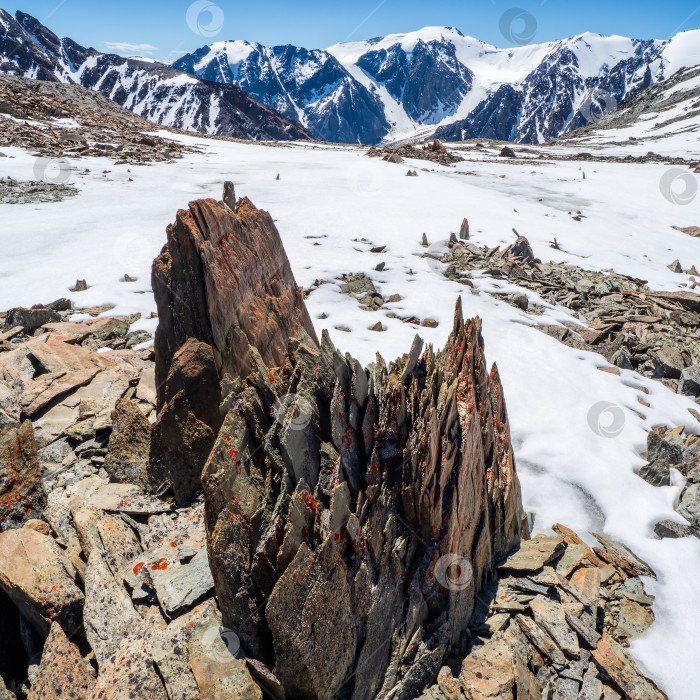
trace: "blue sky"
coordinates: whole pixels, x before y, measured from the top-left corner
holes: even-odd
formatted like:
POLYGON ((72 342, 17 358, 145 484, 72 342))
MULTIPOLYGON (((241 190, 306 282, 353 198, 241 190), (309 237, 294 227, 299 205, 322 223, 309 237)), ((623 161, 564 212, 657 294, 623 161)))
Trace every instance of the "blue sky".
MULTIPOLYGON (((354 0, 347 2, 271 0, 266 2, 252 0, 122 0, 118 2, 99 2, 79 0, 27 0, 16 4, 0 0, 0 6, 12 13, 19 9, 35 16, 61 37, 68 36, 80 43, 104 51, 148 55, 163 59, 173 58, 216 40, 227 39, 246 39, 271 45, 291 43, 309 48, 322 48, 344 40, 359 39, 412 30, 429 25, 457 26, 463 33, 501 47, 513 45, 499 30, 499 19, 514 6, 529 12, 537 23, 532 43, 572 36, 586 31, 646 38, 668 38, 679 31, 700 28, 700 0, 586 0, 582 2, 569 0, 386 0, 354 0)), ((530 21, 528 35, 536 26, 530 21)))

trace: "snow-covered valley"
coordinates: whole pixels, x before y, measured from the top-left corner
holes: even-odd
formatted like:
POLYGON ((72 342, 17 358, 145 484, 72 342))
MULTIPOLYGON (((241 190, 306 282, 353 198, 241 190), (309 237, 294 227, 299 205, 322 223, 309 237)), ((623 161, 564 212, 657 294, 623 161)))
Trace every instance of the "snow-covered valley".
MULTIPOLYGON (((327 329, 335 345, 367 364, 379 353, 389 361, 407 351, 416 333, 441 348, 450 332, 456 299, 461 296, 465 317, 481 316, 488 360, 498 363, 506 396, 525 509, 534 516, 534 531, 546 532, 559 521, 582 532, 601 531, 627 545, 655 569, 659 581, 645 580, 646 591, 656 596, 652 630, 631 644, 635 660, 675 700, 692 700, 700 683, 698 628, 700 624, 700 539, 656 539, 652 528, 659 520, 683 521, 674 509, 685 480, 674 470, 670 487, 653 487, 635 474, 645 461, 646 433, 657 425, 686 426, 686 432, 700 435, 700 424, 688 410, 697 404, 655 381, 623 368, 618 375, 600 370, 610 366, 600 355, 568 348, 536 327, 575 321, 568 309, 547 304, 542 315, 528 314, 492 295, 524 290, 484 273, 472 277, 473 289, 445 279, 440 266, 420 243, 425 232, 431 254, 439 253, 465 217, 469 219, 472 243, 490 248, 514 242, 514 230, 527 237, 537 258, 645 279, 652 290, 690 290, 690 275, 671 271, 668 266, 677 258, 685 271, 700 264, 700 240, 674 229, 700 225, 700 195, 683 204, 672 192, 690 192, 688 178, 700 180, 685 166, 686 175, 668 185, 669 158, 700 159, 700 146, 676 130, 650 147, 643 139, 621 145, 603 131, 578 142, 516 148, 516 159, 498 157, 503 144, 471 141, 449 147, 466 160, 449 167, 418 159, 396 164, 366 157, 366 149, 305 143, 249 144, 162 132, 158 135, 197 148, 179 160, 147 166, 119 165, 109 158, 71 159, 70 183, 80 190, 77 196, 49 204, 0 204, 0 307, 27 306, 68 296, 77 308, 113 304, 110 314, 142 314, 135 327, 154 333, 156 323, 150 266, 165 242, 165 228, 189 201, 205 197, 220 198, 223 181, 233 180, 238 195, 269 211, 276 221, 298 284, 309 292, 306 302, 318 334, 327 329), (376 311, 365 311, 354 297, 341 294, 341 275, 364 272, 384 298, 400 295, 376 311), (612 438, 591 418, 602 401, 624 414, 623 428, 612 438), (622 156, 644 156, 651 149, 659 156, 649 162, 623 162, 622 156), (430 327, 400 321, 399 315, 434 321, 430 327), (87 280, 87 291, 69 292, 78 278, 87 280)), ((0 176, 33 180, 36 160, 28 151, 0 146, 0 176)))

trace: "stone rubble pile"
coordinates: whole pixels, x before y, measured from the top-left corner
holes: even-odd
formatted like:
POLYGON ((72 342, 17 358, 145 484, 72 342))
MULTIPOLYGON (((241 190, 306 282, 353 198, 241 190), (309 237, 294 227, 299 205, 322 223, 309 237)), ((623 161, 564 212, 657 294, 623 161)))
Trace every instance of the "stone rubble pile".
POLYGON ((152 133, 157 127, 146 120, 122 108, 100 94, 75 87, 0 74, 0 145, 18 147, 29 150, 36 155, 51 158, 95 156, 112 157, 117 163, 140 164, 165 161, 180 157, 190 149, 174 141, 165 139, 152 133), (56 123, 58 119, 78 122, 75 126, 56 123))
MULTIPOLYGON (((585 325, 549 326, 542 329, 567 345, 599 353, 618 368, 634 370, 643 375, 657 379, 675 392, 700 399, 700 295, 690 291, 660 292, 650 290, 644 281, 612 272, 606 273, 590 271, 571 265, 543 262, 535 257, 526 239, 520 237, 514 245, 505 249, 480 247, 470 242, 452 241, 441 261, 446 265, 445 277, 470 286, 469 273, 473 271, 484 272, 494 278, 507 280, 525 289, 535 292, 546 302, 571 309, 585 325)), ((532 314, 542 314, 543 306, 529 302, 527 295, 503 295, 507 301, 532 314)))
POLYGON ((431 161, 436 163, 445 164, 451 164, 465 160, 461 156, 452 151, 448 151, 445 147, 439 140, 423 144, 422 146, 407 144, 399 146, 385 146, 383 147, 373 146, 367 151, 367 156, 372 157, 380 157, 384 160, 397 164, 406 158, 431 161))
POLYGON ((540 535, 525 543, 499 567, 499 579, 492 582, 480 600, 470 625, 472 637, 470 652, 454 670, 447 667, 441 670, 436 685, 420 696, 422 700, 471 700, 539 698, 550 700, 619 700, 625 698, 660 700, 667 697, 639 671, 626 648, 631 640, 643 634, 654 621, 652 606, 654 599, 645 593, 641 576, 655 577, 653 571, 625 547, 597 534, 602 547, 591 548, 572 531, 561 525, 555 525, 556 537, 540 535))
POLYGON ((9 177, 5 179, 0 179, 0 204, 19 204, 53 202, 58 202, 68 197, 78 195, 78 190, 73 186, 35 181, 18 181, 9 177))
POLYGON ((639 475, 654 487, 667 486, 671 484, 671 469, 676 469, 686 480, 676 508, 679 514, 688 521, 689 525, 669 520, 662 521, 656 524, 655 531, 658 536, 675 538, 693 535, 700 538, 700 438, 694 435, 684 435, 684 427, 680 426, 672 429, 664 426, 656 428, 649 433, 647 439, 647 455, 648 463, 641 468, 639 475))

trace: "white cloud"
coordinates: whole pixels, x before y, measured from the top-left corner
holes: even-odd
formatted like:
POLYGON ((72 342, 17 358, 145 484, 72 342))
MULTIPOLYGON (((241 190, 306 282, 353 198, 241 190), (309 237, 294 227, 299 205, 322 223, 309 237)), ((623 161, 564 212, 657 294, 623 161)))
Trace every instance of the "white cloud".
POLYGON ((152 53, 159 50, 158 48, 149 44, 134 44, 126 42, 103 42, 106 49, 114 52, 131 54, 138 53, 152 53))

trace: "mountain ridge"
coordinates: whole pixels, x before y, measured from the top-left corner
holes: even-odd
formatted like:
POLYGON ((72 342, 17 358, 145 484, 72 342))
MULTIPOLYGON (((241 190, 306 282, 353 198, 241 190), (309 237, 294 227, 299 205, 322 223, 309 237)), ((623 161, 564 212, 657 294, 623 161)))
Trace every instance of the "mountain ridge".
MULTIPOLYGON (((693 57, 693 37, 700 42, 700 30, 681 33, 669 40, 641 40, 585 32, 568 39, 503 49, 497 48, 450 27, 426 27, 417 31, 340 44, 312 51, 315 60, 333 61, 338 79, 369 98, 358 106, 336 91, 330 79, 324 83, 332 98, 316 99, 312 91, 304 92, 297 77, 274 63, 282 50, 308 51, 291 45, 268 47, 256 42, 236 40, 214 42, 180 58, 172 64, 188 73, 239 84, 253 96, 288 116, 294 113, 317 138, 370 142, 357 133, 349 140, 346 134, 320 133, 316 126, 330 113, 348 116, 350 109, 359 114, 362 125, 374 119, 370 132, 378 142, 436 135, 451 140, 484 136, 527 143, 542 142, 589 123, 591 94, 602 89, 612 104, 675 73, 679 68, 700 64, 700 55, 693 57), (271 92, 269 83, 260 84, 255 72, 262 67, 282 78, 280 84, 292 78, 303 99, 292 101, 283 89, 271 92), (548 105, 554 101, 554 114, 548 114, 548 105)), ((307 62, 308 78, 321 79, 323 74, 307 62)))
POLYGON ((286 119, 269 108, 256 102, 236 85, 215 83, 191 76, 161 63, 152 63, 99 52, 93 48, 86 48, 67 38, 61 39, 37 20, 26 13, 18 12, 15 17, 0 8, 0 72, 47 81, 74 84, 95 90, 140 116, 162 125, 205 133, 257 140, 261 139, 282 140, 309 138, 309 134, 295 122, 286 119))
POLYGON ((258 139, 314 138, 331 142, 373 144, 436 138, 452 141, 481 137, 523 143, 542 143, 594 123, 626 99, 672 76, 681 68, 700 65, 700 29, 683 32, 668 40, 643 40, 585 32, 567 39, 502 49, 466 35, 454 27, 425 27, 417 31, 336 44, 326 49, 312 49, 286 44, 270 47, 244 40, 215 41, 168 63, 103 53, 57 36, 29 14, 18 12, 15 18, 0 9, 0 72, 47 80, 75 83, 95 90, 155 123, 204 133, 258 139))

